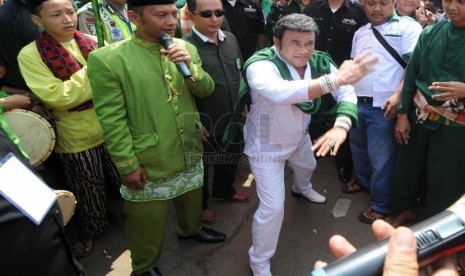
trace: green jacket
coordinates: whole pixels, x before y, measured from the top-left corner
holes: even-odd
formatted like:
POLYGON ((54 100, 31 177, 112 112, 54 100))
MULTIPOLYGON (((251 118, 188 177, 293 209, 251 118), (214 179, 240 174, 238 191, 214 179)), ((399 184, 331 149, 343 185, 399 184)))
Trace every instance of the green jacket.
POLYGON ((96 113, 104 131, 104 137, 110 154, 120 174, 125 175, 142 166, 151 180, 165 179, 187 170, 200 161, 203 155, 201 125, 193 96, 205 97, 211 94, 214 88, 213 79, 202 69, 200 59, 194 46, 182 40, 174 39, 175 43, 186 47, 192 58, 189 69, 196 81, 186 81, 177 70, 176 65, 160 53, 162 45, 143 40, 135 34, 132 39, 109 45, 92 52, 88 60, 88 74, 94 95, 93 99, 96 113), (169 93, 174 95, 170 100, 169 93))

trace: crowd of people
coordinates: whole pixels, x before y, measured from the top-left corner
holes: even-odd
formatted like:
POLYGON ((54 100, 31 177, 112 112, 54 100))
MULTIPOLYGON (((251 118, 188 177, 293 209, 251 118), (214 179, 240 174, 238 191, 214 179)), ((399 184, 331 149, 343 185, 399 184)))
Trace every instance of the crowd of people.
MULTIPOLYGON (((205 226, 216 222, 221 216, 207 204, 211 198, 226 202, 248 202, 250 194, 234 187, 235 177, 241 156, 246 156, 255 181, 259 204, 252 221, 252 244, 248 252, 253 275, 271 275, 270 261, 275 252, 284 216, 284 167, 289 166, 294 172, 291 195, 322 205, 328 199, 312 187, 311 178, 320 157, 334 157, 342 192, 350 194, 366 191, 370 194, 367 210, 361 210, 358 219, 365 224, 384 219, 394 227, 407 225, 435 215, 457 200, 465 191, 461 178, 459 157, 465 154, 462 140, 465 136, 465 71, 461 69, 465 59, 465 3, 461 0, 369 0, 363 1, 341 0, 100 0, 89 2, 66 0, 7 0, 0 3, 0 120, 1 158, 11 151, 53 189, 69 189, 77 198, 76 216, 79 236, 69 245, 63 226, 53 218, 60 212, 55 204, 41 224, 53 230, 48 236, 40 235, 42 228, 26 227, 32 242, 38 244, 27 256, 31 264, 39 264, 31 256, 37 254, 51 259, 64 256, 54 272, 41 265, 24 267, 25 271, 79 275, 83 273, 77 259, 91 255, 96 240, 101 237, 116 215, 108 211, 107 198, 111 190, 118 190, 124 203, 124 222, 134 275, 162 275, 157 263, 162 251, 169 204, 174 203, 177 237, 207 243, 220 243, 226 240, 226 234, 205 226), (48 120, 56 133, 56 144, 50 157, 42 164, 30 167, 28 154, 2 115, 14 108, 30 110, 48 120), (56 247, 42 253, 40 243, 53 239, 56 247)), ((29 220, 0 195, 0 228, 10 233, 1 239, 12 243, 18 225, 12 225, 11 217, 18 217, 25 226, 29 220)), ((411 233, 400 227, 397 232, 376 222, 374 230, 380 236, 391 234, 414 256, 411 233)), ((354 251, 347 241, 331 242, 337 257, 354 251)), ((387 271, 397 264, 387 263, 387 271)))

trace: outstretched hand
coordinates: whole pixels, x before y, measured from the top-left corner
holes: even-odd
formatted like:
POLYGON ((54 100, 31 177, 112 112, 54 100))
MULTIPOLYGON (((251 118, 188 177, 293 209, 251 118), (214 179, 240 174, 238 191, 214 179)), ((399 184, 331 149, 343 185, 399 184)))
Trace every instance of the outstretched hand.
POLYGON ((16 108, 27 108, 31 103, 31 99, 29 96, 25 95, 18 94, 14 94, 7 97, 2 98, 0 99, 0 103, 3 107, 4 112, 5 111, 10 110, 16 108))
POLYGON ((334 127, 328 131, 316 140, 312 147, 312 151, 316 152, 316 156, 325 156, 329 153, 332 157, 336 155, 340 147, 344 142, 347 137, 347 132, 345 129, 338 127, 334 127))
POLYGON ((347 60, 339 67, 339 71, 337 77, 337 81, 340 86, 355 83, 368 73, 372 66, 378 61, 378 57, 370 51, 364 51, 363 53, 352 60, 347 60))
POLYGON ((440 16, 430 11, 426 10, 425 11, 424 13, 417 10, 416 14, 417 16, 418 21, 422 26, 429 25, 436 23, 436 22, 439 17, 440 16))
POLYGON ((433 97, 435 100, 442 101, 450 100, 455 99, 460 99, 465 98, 465 83, 463 82, 454 81, 451 81, 447 82, 434 82, 428 87, 430 90, 442 92, 443 93, 438 94, 434 94, 433 97))

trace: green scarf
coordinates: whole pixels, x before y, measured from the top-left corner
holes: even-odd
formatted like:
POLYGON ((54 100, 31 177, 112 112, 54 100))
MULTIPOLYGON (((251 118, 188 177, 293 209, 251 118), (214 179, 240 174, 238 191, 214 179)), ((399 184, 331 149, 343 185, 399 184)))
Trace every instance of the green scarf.
MULTIPOLYGON (((222 141, 226 150, 231 143, 235 141, 235 139, 244 125, 245 119, 243 116, 243 111, 246 103, 249 107, 251 99, 250 98, 249 87, 247 83, 246 74, 247 67, 254 62, 262 60, 268 60, 277 66, 282 78, 286 80, 292 81, 293 79, 289 70, 285 63, 278 57, 273 49, 269 48, 265 48, 257 52, 246 61, 243 71, 243 76, 238 93, 238 99, 235 105, 231 120, 223 136, 222 141)), ((310 58, 309 63, 312 79, 315 79, 330 73, 330 68, 331 64, 337 67, 331 58, 327 53, 315 50, 310 58)), ((333 114, 334 118, 340 115, 345 115, 350 117, 354 126, 356 126, 358 121, 358 110, 355 104, 348 102, 339 102, 329 108, 331 109, 323 111, 333 114)), ((319 97, 310 102, 299 103, 295 105, 306 114, 314 114, 320 112, 321 100, 319 97)))
MULTIPOLYGON (((0 103, 0 126, 4 131, 7 135, 19 149, 23 156, 29 159, 29 157, 25 150, 20 143, 20 141, 18 137, 12 130, 9 126, 5 119, 3 115, 3 107, 0 103)), ((8 97, 9 95, 5 92, 1 90, 0 91, 0 98, 8 97)))

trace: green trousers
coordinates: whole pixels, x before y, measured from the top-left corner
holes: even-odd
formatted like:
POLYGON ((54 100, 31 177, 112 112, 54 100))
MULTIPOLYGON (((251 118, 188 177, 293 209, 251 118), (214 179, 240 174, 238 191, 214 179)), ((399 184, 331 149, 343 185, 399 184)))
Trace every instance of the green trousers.
POLYGON ((420 219, 424 219, 432 216, 444 210, 461 197, 465 192, 465 181, 464 183, 465 168, 464 164, 460 161, 465 155, 465 127, 455 127, 440 125, 434 130, 426 128, 420 124, 411 123, 412 128, 408 145, 399 147, 391 188, 390 201, 393 212, 411 209, 418 207, 419 198, 424 198, 424 205, 420 213, 420 219))
POLYGON ((181 237, 188 237, 193 235, 199 231, 201 227, 202 197, 202 189, 200 187, 170 200, 160 200, 144 202, 139 202, 125 201, 124 207, 125 221, 125 230, 131 252, 132 266, 134 272, 141 273, 146 271, 155 266, 160 256, 162 251, 168 212, 169 202, 172 201, 176 210, 177 224, 177 235, 181 237))

